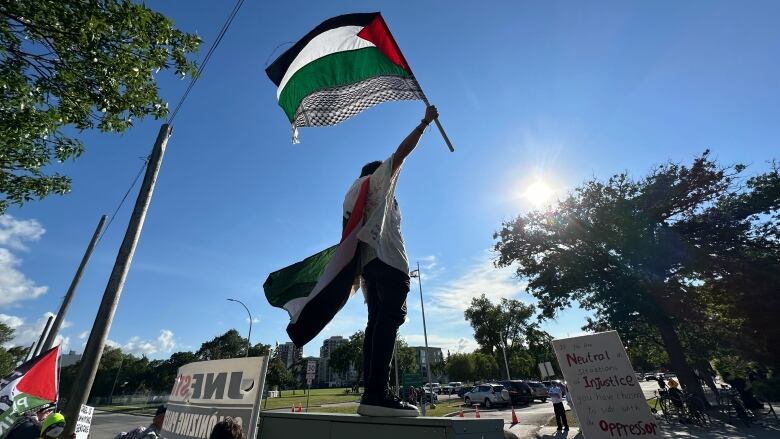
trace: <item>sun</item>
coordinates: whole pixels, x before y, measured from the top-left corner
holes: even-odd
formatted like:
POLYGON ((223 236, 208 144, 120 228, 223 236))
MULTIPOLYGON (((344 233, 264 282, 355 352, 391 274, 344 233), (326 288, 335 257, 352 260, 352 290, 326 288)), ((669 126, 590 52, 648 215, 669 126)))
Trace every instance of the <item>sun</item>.
POLYGON ((523 194, 525 198, 537 207, 541 206, 550 201, 554 193, 553 189, 548 184, 541 180, 537 180, 529 186, 523 194))

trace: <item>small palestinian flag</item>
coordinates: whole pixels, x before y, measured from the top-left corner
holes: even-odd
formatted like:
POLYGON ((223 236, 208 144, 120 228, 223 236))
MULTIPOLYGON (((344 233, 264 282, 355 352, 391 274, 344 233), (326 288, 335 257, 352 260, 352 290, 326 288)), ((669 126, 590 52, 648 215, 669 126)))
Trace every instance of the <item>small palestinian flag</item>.
POLYGON ((18 417, 27 412, 33 412, 57 402, 58 388, 57 376, 59 347, 55 347, 41 355, 20 365, 7 376, 0 380, 0 437, 4 436, 18 417))
POLYGON ((310 32, 273 62, 265 71, 277 87, 277 99, 293 127, 293 143, 297 143, 297 127, 335 125, 368 108, 383 102, 393 100, 426 100, 407 63, 379 12, 348 14, 328 19, 310 32))
POLYGON ((359 194, 343 232, 340 243, 281 270, 271 273, 263 285, 267 300, 273 306, 285 309, 291 317, 287 332, 294 344, 300 348, 310 341, 327 325, 357 289, 359 264, 358 235, 363 225, 366 201, 370 184, 370 176, 361 183, 359 194))

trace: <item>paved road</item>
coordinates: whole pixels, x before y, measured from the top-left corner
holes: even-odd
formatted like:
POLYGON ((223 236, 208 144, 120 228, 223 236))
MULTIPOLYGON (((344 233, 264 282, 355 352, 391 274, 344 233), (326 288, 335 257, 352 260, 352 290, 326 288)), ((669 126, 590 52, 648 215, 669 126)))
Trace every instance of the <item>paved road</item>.
POLYGON ((92 425, 90 429, 90 439, 111 439, 119 433, 129 431, 140 426, 148 426, 151 422, 152 418, 150 416, 132 415, 116 413, 96 411, 93 416, 92 425))

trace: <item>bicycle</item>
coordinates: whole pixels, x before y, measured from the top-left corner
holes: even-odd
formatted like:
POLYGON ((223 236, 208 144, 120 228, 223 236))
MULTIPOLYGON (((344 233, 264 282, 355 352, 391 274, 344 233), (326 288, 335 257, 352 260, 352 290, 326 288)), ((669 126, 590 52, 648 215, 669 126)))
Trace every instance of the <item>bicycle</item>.
POLYGON ((736 390, 732 388, 723 388, 719 393, 717 397, 717 401, 721 414, 728 417, 728 422, 731 423, 732 418, 736 417, 744 423, 746 427, 750 427, 753 421, 754 414, 746 408, 741 398, 736 390))

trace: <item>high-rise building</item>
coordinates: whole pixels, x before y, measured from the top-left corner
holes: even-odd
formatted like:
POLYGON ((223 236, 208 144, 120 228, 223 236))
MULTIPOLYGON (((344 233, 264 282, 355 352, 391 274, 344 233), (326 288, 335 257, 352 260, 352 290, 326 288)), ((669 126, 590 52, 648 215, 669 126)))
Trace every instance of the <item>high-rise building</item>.
POLYGON ((334 387, 344 385, 344 377, 341 376, 333 371, 329 364, 331 353, 338 347, 348 342, 348 340, 341 336, 333 336, 324 340, 321 348, 320 349, 320 360, 318 372, 318 379, 321 386, 334 387))
MULTIPOLYGON (((410 348, 415 349, 416 360, 419 371, 424 381, 427 381, 427 371, 426 350, 425 346, 415 346, 410 348)), ((441 348, 435 347, 429 347, 428 350, 430 352, 431 358, 430 364, 432 365, 443 362, 444 358, 441 348)), ((439 374, 432 372, 431 376, 434 381, 438 379, 441 374, 439 374)))
POLYGON ((278 346, 277 354, 279 359, 284 363, 287 368, 290 368, 294 364, 303 358, 303 349, 295 346, 293 342, 287 342, 278 346))

